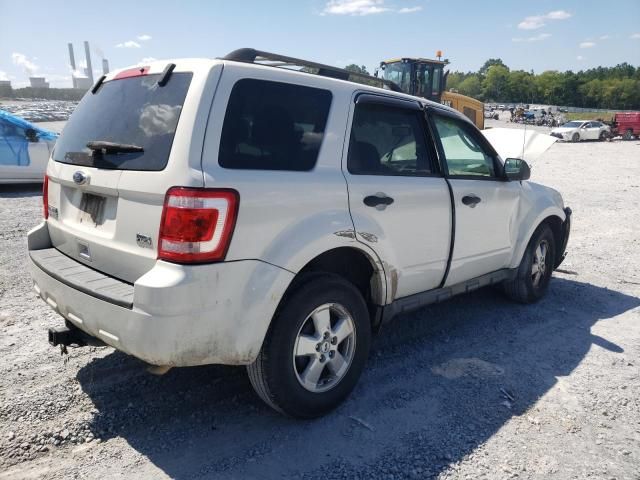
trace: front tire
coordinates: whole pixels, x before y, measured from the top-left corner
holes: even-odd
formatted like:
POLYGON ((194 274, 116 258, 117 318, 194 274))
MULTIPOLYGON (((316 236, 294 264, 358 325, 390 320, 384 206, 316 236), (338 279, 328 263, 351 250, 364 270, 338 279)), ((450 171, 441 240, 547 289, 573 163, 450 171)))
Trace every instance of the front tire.
POLYGON ((349 394, 357 383, 367 359, 371 340, 371 329, 368 310, 363 297, 353 284, 336 275, 323 274, 312 277, 298 287, 287 299, 274 318, 261 350, 255 362, 247 367, 249 378, 256 392, 272 408, 292 417, 309 418, 320 416, 337 407, 349 394))
POLYGON ((578 133, 574 133, 572 136, 572 142, 576 143, 580 141, 580 135, 578 133))
POLYGON ((526 249, 515 278, 504 283, 503 285, 505 293, 512 299, 520 303, 535 303, 545 295, 550 282, 555 261, 556 245, 553 233, 548 225, 543 224, 534 233, 526 249))

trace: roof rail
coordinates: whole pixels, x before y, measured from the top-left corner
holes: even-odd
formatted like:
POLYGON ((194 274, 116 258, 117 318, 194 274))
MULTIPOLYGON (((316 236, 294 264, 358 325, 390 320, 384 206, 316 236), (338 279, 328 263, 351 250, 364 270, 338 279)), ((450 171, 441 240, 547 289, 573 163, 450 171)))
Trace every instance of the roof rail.
POLYGON ((250 48, 242 48, 233 51, 226 55, 222 60, 227 60, 240 62, 257 64, 265 66, 290 69, 332 78, 368 85, 376 86, 398 92, 402 91, 394 82, 373 76, 350 71, 340 68, 287 56, 261 51, 250 48))

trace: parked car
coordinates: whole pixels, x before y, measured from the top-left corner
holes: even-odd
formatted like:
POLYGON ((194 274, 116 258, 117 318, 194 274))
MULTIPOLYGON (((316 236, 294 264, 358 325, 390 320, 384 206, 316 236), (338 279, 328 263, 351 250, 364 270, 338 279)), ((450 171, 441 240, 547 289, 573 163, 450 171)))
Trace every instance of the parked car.
POLYGON ((63 345, 102 342, 161 368, 209 364, 246 365, 251 383, 260 397, 276 410, 297 417, 317 417, 338 405, 353 389, 365 365, 373 335, 393 316, 488 285, 502 285, 509 298, 529 304, 545 296, 553 271, 564 259, 571 216, 558 191, 529 181, 529 166, 520 159, 501 159, 492 146, 466 117, 450 108, 417 97, 334 78, 342 72, 325 66, 327 77, 255 63, 273 55, 244 48, 217 60, 178 60, 111 72, 83 98, 60 138, 48 166, 44 192, 44 221, 28 234, 30 268, 38 295, 65 319, 65 326, 49 330, 50 343, 63 345))
POLYGON ((611 131, 610 127, 599 121, 571 121, 564 124, 551 130, 550 135, 566 141, 578 142, 584 140, 598 140, 603 141, 609 138, 611 131))
POLYGON ((57 138, 57 134, 37 127, 21 118, 0 109, 0 184, 42 182, 50 154, 57 138))

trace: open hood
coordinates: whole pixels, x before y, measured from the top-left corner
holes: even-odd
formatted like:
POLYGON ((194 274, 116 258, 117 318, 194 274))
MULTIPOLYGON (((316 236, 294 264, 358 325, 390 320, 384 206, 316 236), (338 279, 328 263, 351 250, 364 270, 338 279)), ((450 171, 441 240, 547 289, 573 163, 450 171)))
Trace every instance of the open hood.
POLYGON ((532 130, 501 128, 492 128, 481 131, 484 135, 498 153, 503 160, 509 158, 518 158, 530 162, 534 161, 550 148, 552 144, 556 142, 557 138, 532 130))

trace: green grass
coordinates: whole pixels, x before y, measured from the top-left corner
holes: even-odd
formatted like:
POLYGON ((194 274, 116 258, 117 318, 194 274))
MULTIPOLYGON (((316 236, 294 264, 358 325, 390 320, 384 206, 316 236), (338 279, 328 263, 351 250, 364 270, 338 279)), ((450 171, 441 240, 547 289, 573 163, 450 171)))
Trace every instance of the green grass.
POLYGON ((601 119, 605 121, 612 121, 616 111, 608 111, 606 112, 588 112, 572 113, 568 113, 564 114, 568 121, 575 120, 590 120, 601 119))

